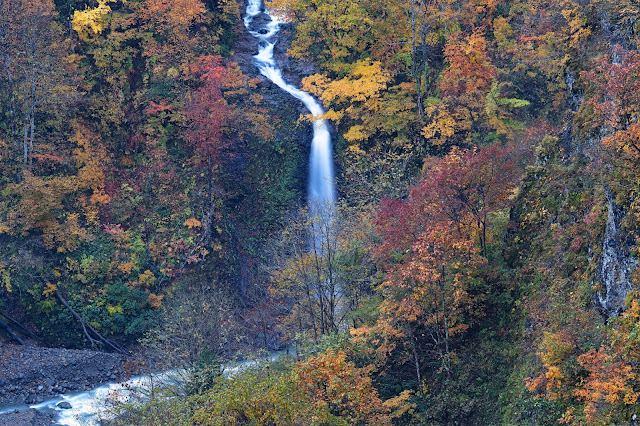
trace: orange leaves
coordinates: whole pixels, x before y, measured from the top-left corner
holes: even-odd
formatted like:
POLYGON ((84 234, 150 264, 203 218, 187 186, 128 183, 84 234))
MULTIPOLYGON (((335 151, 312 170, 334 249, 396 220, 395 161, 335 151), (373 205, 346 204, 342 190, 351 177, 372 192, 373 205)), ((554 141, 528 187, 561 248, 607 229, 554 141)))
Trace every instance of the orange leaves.
POLYGON ((542 361, 544 372, 533 378, 527 378, 525 382, 530 392, 539 392, 551 400, 566 397, 570 393, 569 388, 571 384, 571 378, 566 377, 568 361, 576 355, 577 346, 575 341, 575 337, 569 332, 564 329, 556 333, 546 332, 541 343, 542 350, 538 355, 542 361))
POLYGON ((78 190, 78 181, 73 177, 62 177, 44 178, 25 173, 23 181, 19 184, 10 185, 4 195, 17 196, 17 204, 8 216, 7 224, 16 228, 26 236, 29 232, 37 231, 41 232, 46 246, 50 248, 56 248, 60 251, 69 251, 74 250, 84 241, 88 241, 92 236, 81 226, 78 213, 66 212, 64 203, 65 199, 78 190))
POLYGON ((96 204, 109 204, 111 200, 110 196, 109 195, 105 193, 103 189, 95 189, 90 199, 91 203, 96 204))
POLYGON ((151 307, 155 309, 161 307, 163 298, 164 298, 164 295, 158 295, 151 293, 150 293, 148 297, 148 302, 151 307))
POLYGON ((592 350, 578 357, 578 363, 590 373, 582 386, 575 391, 576 396, 587 403, 584 410, 588 422, 594 422, 597 416, 603 412, 603 402, 610 405, 631 405, 635 404, 640 394, 634 388, 636 376, 630 365, 616 360, 602 349, 597 351, 592 350))
MULTIPOLYGON (((352 424, 373 424, 380 425, 391 424, 389 416, 390 407, 382 402, 369 377, 371 368, 356 368, 353 363, 346 361, 346 353, 342 351, 335 352, 331 351, 298 363, 296 369, 297 381, 303 391, 307 392, 315 403, 328 407, 332 414, 342 417, 352 424)), ((405 401, 393 401, 402 403, 405 401)))
POLYGON ((561 421, 566 423, 582 414, 588 424, 608 424, 619 423, 620 419, 629 419, 640 396, 639 370, 636 362, 640 353, 640 340, 637 335, 640 330, 640 304, 637 299, 633 299, 629 308, 621 317, 616 317, 610 322, 607 339, 596 349, 592 349, 584 353, 579 352, 582 336, 566 327, 554 333, 545 333, 542 343, 543 350, 539 355, 544 367, 545 372, 532 379, 527 379, 526 384, 531 392, 541 392, 546 398, 572 401, 576 399, 584 404, 582 411, 570 410, 561 421))
POLYGON ((475 110, 481 108, 484 99, 496 74, 496 69, 492 64, 487 52, 487 42, 481 31, 475 31, 470 35, 463 38, 459 35, 451 38, 445 48, 445 56, 448 63, 447 69, 443 73, 438 86, 446 97, 463 98, 457 102, 462 103, 475 110))
POLYGON ((583 77, 591 84, 591 96, 587 103, 592 109, 593 115, 587 115, 590 111, 583 111, 582 115, 584 120, 591 126, 606 126, 609 130, 603 139, 603 143, 616 149, 622 155, 623 160, 637 163, 640 159, 640 125, 637 121, 637 116, 640 111, 640 54, 634 51, 625 51, 619 46, 614 49, 613 56, 604 55, 596 61, 592 70, 583 73, 583 77), (621 58, 619 63, 614 58, 621 58))
POLYGON ((145 113, 152 115, 167 111, 172 111, 170 110, 174 107, 172 105, 168 105, 164 103, 156 104, 155 102, 151 101, 150 100, 149 106, 145 109, 145 113))
POLYGON ((43 292, 43 296, 48 297, 54 294, 57 289, 57 286, 54 284, 50 283, 46 283, 46 286, 43 292))
POLYGON ((206 13, 206 9, 203 3, 199 0, 146 0, 145 5, 141 10, 141 16, 146 20, 151 20, 156 22, 163 27, 175 31, 178 29, 184 31, 200 17, 206 13))
POLYGON ((454 358, 450 351, 450 340, 468 330, 470 318, 483 315, 478 306, 483 296, 471 294, 468 290, 473 279, 473 272, 486 262, 486 251, 490 213, 503 209, 509 205, 508 197, 517 181, 507 147, 490 147, 472 151, 453 149, 446 157, 425 162, 425 175, 420 185, 412 189, 408 200, 383 200, 376 224, 383 240, 377 252, 387 272, 387 279, 379 288, 384 298, 380 310, 381 314, 376 330, 390 340, 401 338, 410 341, 427 338, 426 344, 435 346, 444 370, 449 373, 454 358))
POLYGON ((200 221, 194 218, 190 218, 186 220, 183 225, 190 229, 191 229, 203 226, 202 225, 200 221))

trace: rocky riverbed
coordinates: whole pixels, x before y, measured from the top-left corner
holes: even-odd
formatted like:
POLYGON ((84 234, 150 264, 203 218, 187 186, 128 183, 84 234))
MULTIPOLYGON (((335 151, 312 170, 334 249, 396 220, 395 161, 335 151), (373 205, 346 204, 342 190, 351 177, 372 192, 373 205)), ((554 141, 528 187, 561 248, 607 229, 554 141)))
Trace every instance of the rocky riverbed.
POLYGON ((51 425, 55 423, 55 417, 53 413, 40 412, 34 409, 30 409, 28 410, 11 412, 9 413, 0 414, 0 425, 23 426, 36 426, 51 425))
MULTIPOLYGON (((124 360, 122 355, 86 350, 57 349, 32 346, 20 346, 3 343, 0 347, 0 408, 13 405, 35 404, 55 397, 59 395, 84 391, 106 383, 115 381, 123 377, 122 367, 124 360)), ((39 413, 34 410, 29 410, 18 413, 10 413, 0 414, 0 425, 34 425, 51 424, 53 417, 45 413, 39 413)))

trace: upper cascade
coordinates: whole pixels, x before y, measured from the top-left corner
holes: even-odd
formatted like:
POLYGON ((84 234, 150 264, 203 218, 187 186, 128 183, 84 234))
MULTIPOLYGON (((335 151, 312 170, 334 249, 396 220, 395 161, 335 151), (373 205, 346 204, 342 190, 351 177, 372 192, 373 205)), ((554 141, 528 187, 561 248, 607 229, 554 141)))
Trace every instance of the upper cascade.
MULTIPOLYGON (((244 23, 250 34, 259 40, 258 54, 254 56, 259 71, 273 83, 302 102, 314 117, 321 117, 324 113, 322 106, 309 94, 285 82, 281 71, 276 64, 273 52, 276 41, 271 41, 278 32, 282 23, 277 16, 269 15, 269 11, 263 7, 262 0, 249 0, 244 19, 244 23), (267 15, 270 20, 258 28, 254 28, 252 24, 255 18, 263 13, 267 15)), ((311 145, 309 173, 308 200, 314 213, 320 213, 318 206, 323 206, 328 209, 332 209, 336 202, 335 179, 333 166, 331 138, 327 123, 324 119, 319 118, 313 121, 313 137, 311 145)))

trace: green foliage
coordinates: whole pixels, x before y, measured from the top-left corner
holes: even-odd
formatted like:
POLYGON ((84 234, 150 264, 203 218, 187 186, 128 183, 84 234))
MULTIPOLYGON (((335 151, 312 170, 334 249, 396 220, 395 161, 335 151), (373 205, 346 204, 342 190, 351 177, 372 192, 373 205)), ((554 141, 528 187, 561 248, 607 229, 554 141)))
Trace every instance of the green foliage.
POLYGON ((55 296, 58 291, 83 318, 103 335, 128 344, 145 335, 145 347, 171 365, 191 368, 187 396, 134 407, 118 421, 157 424, 365 424, 359 416, 384 398, 391 403, 367 421, 383 425, 391 415, 401 424, 480 424, 625 423, 634 415, 638 394, 638 271, 621 316, 605 323, 593 303, 604 291, 598 277, 609 204, 615 206, 621 249, 634 263, 640 234, 638 93, 640 63, 637 1, 447 0, 273 0, 270 5, 291 20, 289 54, 311 71, 302 84, 322 101, 335 127, 339 193, 345 201, 333 228, 335 247, 311 254, 307 237, 312 218, 291 226, 273 243, 304 197, 309 122, 299 118, 298 105, 261 98, 262 85, 229 60, 242 57, 242 2, 231 0, 13 0, 0 3, 0 119, 0 307, 36 327, 50 342, 78 347, 85 345, 81 327, 55 296), (275 347, 290 338, 311 368, 276 365, 222 378, 219 361, 252 342, 275 347), (442 156, 451 163, 487 152, 482 160, 442 174, 442 156), (502 185, 494 204, 490 187, 510 171, 519 185, 502 185), (508 147, 517 147, 514 163, 503 159, 508 147), (375 230, 374 219, 379 209, 386 228, 375 230), (345 395, 345 382, 360 391, 345 395), (328 301, 319 297, 333 283, 328 301))
POLYGON ((345 421, 331 415, 326 408, 314 404, 299 388, 290 371, 280 371, 269 369, 249 369, 230 378, 219 377, 213 381, 211 388, 205 392, 192 396, 185 400, 171 399, 161 399, 139 407, 116 420, 116 424, 129 424, 129 418, 144 424, 177 424, 230 425, 249 424, 253 425, 270 424, 306 424, 347 425, 345 421))
POLYGON ((202 352, 199 360, 196 366, 189 371, 189 375, 187 379, 186 389, 187 395, 201 394, 211 389, 215 386, 217 378, 221 376, 222 373, 221 364, 217 357, 212 351, 207 348, 205 348, 202 352))

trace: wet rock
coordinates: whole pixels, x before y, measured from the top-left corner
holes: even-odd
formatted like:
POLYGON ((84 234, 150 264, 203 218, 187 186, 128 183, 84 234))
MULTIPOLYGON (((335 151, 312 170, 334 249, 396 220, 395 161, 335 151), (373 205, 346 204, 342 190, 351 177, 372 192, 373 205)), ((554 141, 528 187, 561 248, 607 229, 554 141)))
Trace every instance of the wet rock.
POLYGON ((614 196, 611 192, 607 190, 608 210, 608 215, 602 249, 602 256, 599 263, 598 278, 604 290, 596 295, 596 303, 605 317, 619 315, 624 309, 625 297, 632 287, 632 275, 637 266, 635 260, 629 253, 629 248, 634 241, 627 241, 627 236, 621 229, 621 222, 624 217, 625 212, 613 202, 614 196))
POLYGON ((56 406, 62 409, 71 409, 72 407, 70 403, 66 401, 61 401, 56 404, 56 406))

